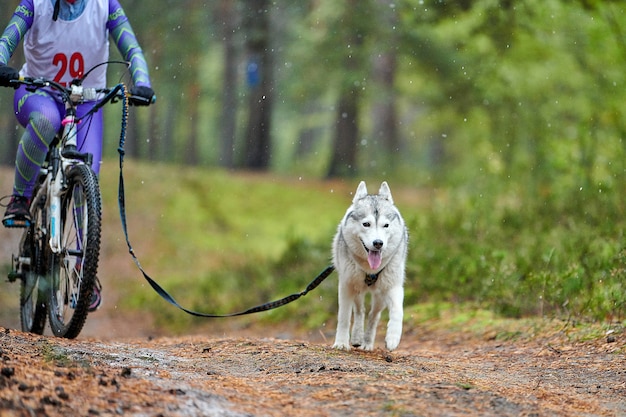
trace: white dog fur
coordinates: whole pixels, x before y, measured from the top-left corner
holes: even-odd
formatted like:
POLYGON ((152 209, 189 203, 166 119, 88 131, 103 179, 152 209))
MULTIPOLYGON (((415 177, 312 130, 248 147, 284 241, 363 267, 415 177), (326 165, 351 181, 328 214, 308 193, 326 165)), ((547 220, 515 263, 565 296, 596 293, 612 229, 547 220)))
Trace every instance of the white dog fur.
POLYGON ((399 344, 402 333, 405 268, 407 252, 408 234, 403 218, 393 202, 390 189, 386 181, 381 184, 378 194, 368 195, 365 182, 361 182, 356 191, 352 203, 338 227, 333 243, 333 263, 339 276, 338 300, 339 304, 338 319, 334 348, 350 351, 351 345, 368 351, 374 348, 377 326, 383 310, 388 307, 389 317, 385 342, 387 350, 395 350, 399 344), (371 292, 371 306, 365 328, 365 296, 367 292, 371 292), (351 334, 350 325, 352 315, 354 315, 351 334))

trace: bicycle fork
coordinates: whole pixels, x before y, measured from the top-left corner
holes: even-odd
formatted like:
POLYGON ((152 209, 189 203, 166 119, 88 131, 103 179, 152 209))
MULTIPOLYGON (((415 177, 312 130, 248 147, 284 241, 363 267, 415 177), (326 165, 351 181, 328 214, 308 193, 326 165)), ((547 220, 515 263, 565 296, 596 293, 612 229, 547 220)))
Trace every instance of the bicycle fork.
POLYGON ((58 150, 56 148, 52 150, 54 154, 52 157, 52 175, 48 177, 47 196, 50 209, 50 216, 49 245, 53 253, 57 254, 60 252, 61 244, 60 234, 61 232, 61 226, 60 222, 61 218, 61 197, 63 186, 63 175, 60 174, 59 170, 60 158, 58 150))

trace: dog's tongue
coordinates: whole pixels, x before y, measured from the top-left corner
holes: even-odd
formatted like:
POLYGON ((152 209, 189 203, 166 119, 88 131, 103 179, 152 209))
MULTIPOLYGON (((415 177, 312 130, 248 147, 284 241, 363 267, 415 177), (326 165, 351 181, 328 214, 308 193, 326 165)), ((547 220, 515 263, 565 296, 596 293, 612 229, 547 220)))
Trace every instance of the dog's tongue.
POLYGON ((368 262, 371 268, 375 270, 378 269, 382 261, 381 255, 381 251, 374 251, 370 250, 368 253, 368 262))

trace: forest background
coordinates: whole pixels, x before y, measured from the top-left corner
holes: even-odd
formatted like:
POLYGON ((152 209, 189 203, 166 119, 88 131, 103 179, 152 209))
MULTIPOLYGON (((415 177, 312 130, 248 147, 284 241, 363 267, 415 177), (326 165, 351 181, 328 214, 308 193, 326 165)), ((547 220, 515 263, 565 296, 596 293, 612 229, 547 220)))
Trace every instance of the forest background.
MULTIPOLYGON (((145 110, 132 111, 126 151, 137 179, 160 177, 152 195, 168 190, 167 198, 156 201, 145 189, 146 210, 183 211, 205 226, 232 235, 219 242, 220 263, 201 262, 216 243, 212 233, 197 236, 172 215, 154 219, 158 230, 178 230, 176 234, 162 233, 150 241, 156 252, 167 249, 168 266, 191 256, 198 263, 192 272, 155 263, 168 277, 164 284, 190 306, 207 310, 203 291, 221 294, 210 306, 223 311, 248 305, 287 291, 299 291, 328 262, 330 239, 358 180, 386 181, 401 191, 399 201, 412 235, 407 276, 407 309, 417 311, 422 305, 470 305, 507 316, 548 315, 580 320, 623 321, 626 313, 626 250, 624 244, 626 177, 626 6, 620 1, 580 0, 469 0, 447 1, 409 0, 219 0, 150 0, 123 0, 123 4, 148 60, 158 103, 145 110), (248 233, 251 216, 264 227, 265 239, 283 242, 265 251, 231 232, 248 233), (345 194, 328 196, 330 180, 349 185, 345 194), (218 209, 197 203, 210 193, 221 195, 218 209), (274 226, 291 218, 292 229, 274 226), (314 231, 293 231, 304 222, 314 231), (241 294, 253 281, 256 290, 241 294)), ((12 91, 0 90, 0 163, 12 167, 20 132, 12 115, 12 91)), ((165 324, 182 330, 196 321, 163 308, 155 295, 130 285, 125 303, 128 308, 148 308, 165 324)), ((334 315, 326 302, 282 309, 270 318, 320 323, 334 315)), ((116 158, 119 108, 109 105, 105 160, 116 158)), ((125 79, 124 69, 111 64, 109 81, 125 79)), ((0 9, 1 21, 8 22, 17 0, 0 9)), ((102 188, 114 204, 114 181, 102 188)), ((334 298, 334 287, 321 288, 321 297, 334 298)), ((21 51, 14 56, 13 65, 21 64, 21 51)))

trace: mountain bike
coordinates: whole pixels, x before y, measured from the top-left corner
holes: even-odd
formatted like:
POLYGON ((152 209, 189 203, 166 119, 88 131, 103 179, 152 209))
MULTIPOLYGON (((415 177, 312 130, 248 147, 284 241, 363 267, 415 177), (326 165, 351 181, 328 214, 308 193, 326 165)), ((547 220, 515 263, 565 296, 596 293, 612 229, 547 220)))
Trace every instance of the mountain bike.
POLYGON ((20 281, 20 314, 22 331, 43 334, 47 316, 53 334, 58 337, 77 338, 85 323, 97 273, 100 249, 101 229, 101 197, 98 178, 92 169, 92 155, 76 151, 76 136, 79 122, 84 122, 107 103, 123 101, 122 135, 125 131, 128 107, 133 101, 137 102, 145 99, 127 94, 124 84, 102 89, 83 88, 81 79, 76 79, 67 87, 49 79, 23 77, 13 82, 26 85, 30 89, 44 89, 58 93, 65 104, 65 117, 60 130, 51 144, 45 161, 40 172, 30 205, 31 219, 20 240, 18 254, 12 256, 12 268, 8 276, 10 282, 20 281), (93 101, 93 107, 80 119, 76 117, 76 104, 93 101))

